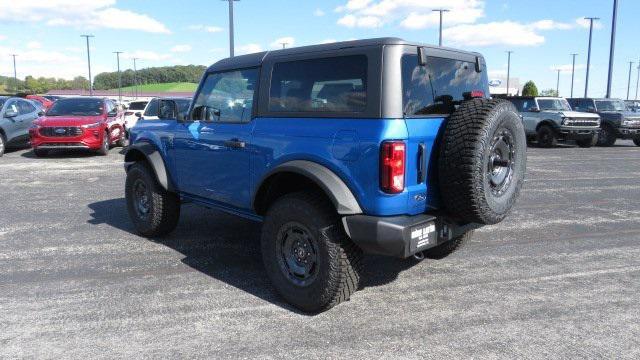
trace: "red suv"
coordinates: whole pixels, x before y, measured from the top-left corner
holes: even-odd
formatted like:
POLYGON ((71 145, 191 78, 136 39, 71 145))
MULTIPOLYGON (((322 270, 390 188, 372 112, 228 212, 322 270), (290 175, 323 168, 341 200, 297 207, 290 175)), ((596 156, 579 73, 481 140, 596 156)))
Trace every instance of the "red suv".
POLYGON ((52 101, 44 97, 36 95, 27 95, 26 98, 27 99, 34 101, 36 101, 42 104, 45 110, 47 110, 53 105, 54 101, 52 101))
POLYGON ((55 102, 42 118, 35 121, 29 131, 30 139, 35 155, 39 157, 46 156, 49 150, 60 149, 87 149, 95 151, 102 155, 106 155, 112 145, 123 146, 125 141, 123 113, 117 107, 114 102, 108 99, 92 98, 65 98, 55 102))

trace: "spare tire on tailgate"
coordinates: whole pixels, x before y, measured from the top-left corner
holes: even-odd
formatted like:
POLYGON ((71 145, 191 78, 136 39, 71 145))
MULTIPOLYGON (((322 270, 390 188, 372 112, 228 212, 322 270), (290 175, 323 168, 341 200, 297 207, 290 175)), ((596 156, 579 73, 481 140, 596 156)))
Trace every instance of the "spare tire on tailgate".
POLYGON ((513 105, 505 100, 475 99, 463 102, 449 118, 446 123, 439 154, 439 184, 443 205, 451 216, 463 222, 485 224, 496 224, 504 219, 514 204, 523 185, 526 165, 526 138, 522 122, 513 105))

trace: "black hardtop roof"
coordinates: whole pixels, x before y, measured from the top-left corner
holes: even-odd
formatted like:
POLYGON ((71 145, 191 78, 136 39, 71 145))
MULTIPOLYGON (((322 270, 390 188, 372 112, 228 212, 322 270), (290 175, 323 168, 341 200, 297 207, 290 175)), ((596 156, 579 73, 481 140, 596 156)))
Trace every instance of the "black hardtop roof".
POLYGON ((347 41, 305 46, 269 51, 237 56, 223 59, 215 63, 208 68, 208 72, 229 70, 231 69, 255 67, 260 66, 263 62, 271 57, 279 57, 289 55, 345 49, 348 48, 369 47, 389 45, 401 45, 418 46, 436 49, 443 49, 449 51, 478 56, 482 56, 478 53, 420 43, 406 41, 400 38, 388 37, 383 38, 377 38, 347 41))

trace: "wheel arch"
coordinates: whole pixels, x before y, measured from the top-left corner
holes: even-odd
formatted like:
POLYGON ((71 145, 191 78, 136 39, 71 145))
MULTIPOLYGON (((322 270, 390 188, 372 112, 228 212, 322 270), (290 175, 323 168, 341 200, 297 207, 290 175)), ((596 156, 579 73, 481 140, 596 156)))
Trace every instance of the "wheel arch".
POLYGON ((554 130, 559 126, 553 121, 549 119, 545 119, 545 120, 540 121, 536 127, 536 133, 542 126, 546 126, 545 125, 550 127, 554 130))
POLYGON ((264 215, 272 201, 285 194, 299 190, 314 189, 323 193, 334 205, 338 214, 345 215, 361 214, 362 210, 356 198, 343 180, 332 171, 324 166, 314 162, 302 160, 295 160, 279 165, 262 178, 252 201, 252 207, 258 215, 264 215))
POLYGON ((153 144, 146 142, 134 144, 127 149, 125 156, 125 169, 128 170, 130 166, 137 162, 143 161, 148 164, 153 171, 158 182, 166 191, 173 191, 175 188, 169 176, 162 156, 157 148, 153 144))

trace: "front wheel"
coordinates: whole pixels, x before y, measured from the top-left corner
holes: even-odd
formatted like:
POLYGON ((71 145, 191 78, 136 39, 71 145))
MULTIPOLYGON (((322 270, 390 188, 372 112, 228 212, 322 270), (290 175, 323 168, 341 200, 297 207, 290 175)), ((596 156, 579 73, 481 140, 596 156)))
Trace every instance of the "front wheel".
POLYGON ((108 154, 110 147, 110 136, 108 131, 105 131, 103 135, 101 146, 97 151, 98 154, 104 156, 108 155, 108 154))
POLYGON ((6 146, 5 143, 6 142, 3 134, 1 132, 0 135, 0 157, 2 157, 4 155, 6 146))
POLYGON ((542 125, 537 132, 537 142, 540 147, 547 148, 551 148, 557 146, 558 141, 554 129, 547 125, 542 125))
POLYGON ((168 234, 176 228, 179 219, 180 213, 180 204, 179 197, 175 194, 164 190, 156 179, 152 170, 143 163, 137 163, 132 165, 127 174, 125 190, 128 213, 138 233, 146 237, 156 237, 168 234))
POLYGON ((633 141, 635 145, 640 147, 640 138, 637 138, 633 139, 633 141))
POLYGON ((578 140, 576 141, 577 145, 581 148, 590 148, 596 145, 598 140, 598 134, 594 135, 591 138, 578 140))
POLYGON ((326 310, 348 299, 359 287, 359 274, 362 252, 346 235, 335 209, 325 198, 302 192, 286 195, 276 201, 267 212, 262 230, 261 249, 266 272, 276 289, 290 304, 306 312, 318 312, 326 310))
POLYGON ((616 141, 616 137, 614 128, 608 125, 603 125, 599 134, 597 144, 599 146, 606 147, 610 147, 614 145, 616 141))

